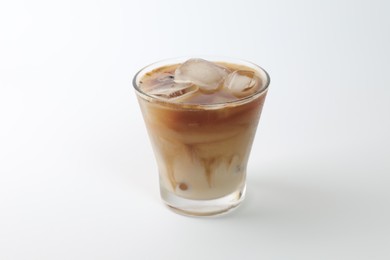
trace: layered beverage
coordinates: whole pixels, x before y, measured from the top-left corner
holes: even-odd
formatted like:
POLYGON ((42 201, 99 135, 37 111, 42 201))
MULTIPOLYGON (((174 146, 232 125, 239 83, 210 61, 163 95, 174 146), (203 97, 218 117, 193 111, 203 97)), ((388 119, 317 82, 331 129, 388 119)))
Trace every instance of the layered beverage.
POLYGON ((134 85, 155 155, 159 171, 161 195, 166 204, 182 213, 193 215, 208 215, 217 214, 228 210, 238 205, 244 196, 247 163, 269 83, 269 78, 266 72, 256 65, 241 61, 209 61, 202 59, 190 59, 185 61, 167 61, 149 66, 139 72, 134 79, 134 85))

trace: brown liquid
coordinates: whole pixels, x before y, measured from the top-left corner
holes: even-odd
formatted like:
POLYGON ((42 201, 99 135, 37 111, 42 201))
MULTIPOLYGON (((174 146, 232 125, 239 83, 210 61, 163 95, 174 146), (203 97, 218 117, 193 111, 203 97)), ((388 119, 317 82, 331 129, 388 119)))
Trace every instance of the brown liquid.
MULTIPOLYGON (((243 102, 221 87, 216 93, 198 93, 178 103, 172 103, 160 100, 139 97, 139 101, 153 146, 159 169, 161 188, 185 198, 198 200, 219 198, 231 193, 245 185, 246 166, 267 91, 243 102), (209 107, 203 104, 223 103, 227 104, 209 107)), ((165 73, 173 73, 177 65, 162 67, 148 73, 141 79, 140 87, 145 93, 156 85, 158 77, 165 73)), ((246 67, 230 64, 221 64, 231 71, 239 69, 252 70, 246 67)))

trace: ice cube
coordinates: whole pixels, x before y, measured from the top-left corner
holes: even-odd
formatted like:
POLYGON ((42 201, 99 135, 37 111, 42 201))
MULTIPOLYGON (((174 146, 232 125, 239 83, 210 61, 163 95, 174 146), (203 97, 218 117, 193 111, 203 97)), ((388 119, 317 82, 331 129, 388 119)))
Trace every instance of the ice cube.
POLYGON ((162 73, 162 74, 158 76, 156 80, 158 81, 156 82, 163 83, 170 83, 174 82, 174 75, 169 73, 162 73))
POLYGON ((228 90, 232 94, 237 97, 244 97, 250 95, 254 93, 259 89, 260 81, 260 80, 256 74, 252 71, 241 70, 237 70, 229 74, 226 79, 224 83, 224 85, 228 90))
POLYGON ((201 91, 208 93, 216 91, 221 85, 223 81, 228 74, 228 70, 211 62, 201 59, 189 59, 178 67, 175 72, 174 80, 178 83, 191 83, 199 87, 201 91))
POLYGON ((174 86, 174 78, 173 74, 167 73, 162 73, 153 78, 150 83, 149 82, 144 90, 147 92, 149 92, 162 88, 168 88, 172 87, 173 84, 174 86))
POLYGON ((169 85, 164 85, 163 87, 154 89, 152 91, 148 92, 148 94, 159 98, 172 100, 176 100, 188 97, 193 94, 197 92, 198 88, 198 87, 192 84, 188 83, 172 83, 169 85))

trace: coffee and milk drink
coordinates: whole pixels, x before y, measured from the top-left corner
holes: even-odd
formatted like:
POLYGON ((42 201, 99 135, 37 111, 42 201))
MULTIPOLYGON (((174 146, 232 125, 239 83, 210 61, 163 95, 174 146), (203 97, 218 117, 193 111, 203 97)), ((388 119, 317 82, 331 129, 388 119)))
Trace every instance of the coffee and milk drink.
POLYGON ((209 61, 202 59, 191 59, 178 63, 167 63, 144 70, 136 76, 134 83, 137 91, 139 102, 156 158, 159 172, 161 193, 164 200, 168 205, 187 214, 200 215, 210 215, 225 211, 235 206, 241 201, 245 188, 246 171, 248 159, 265 98, 269 82, 268 76, 264 70, 252 64, 245 64, 226 61, 209 61), (229 205, 213 205, 211 201, 221 204, 229 205))

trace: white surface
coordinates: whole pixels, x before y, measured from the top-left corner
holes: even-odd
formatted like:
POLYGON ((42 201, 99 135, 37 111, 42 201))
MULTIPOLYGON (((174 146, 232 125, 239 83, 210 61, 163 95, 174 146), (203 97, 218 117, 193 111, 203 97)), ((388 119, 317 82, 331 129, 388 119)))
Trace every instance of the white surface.
POLYGON ((389 1, 213 1, 155 1, 1 1, 0 10, 0 259, 293 259, 390 259, 390 136, 389 112, 390 108, 390 22, 389 1), (250 160, 247 199, 236 212, 220 218, 202 219, 182 217, 167 210, 159 201, 158 180, 152 151, 130 81, 134 73, 143 66, 161 59, 198 54, 230 56, 250 60, 264 67, 271 75, 271 85, 250 160))

